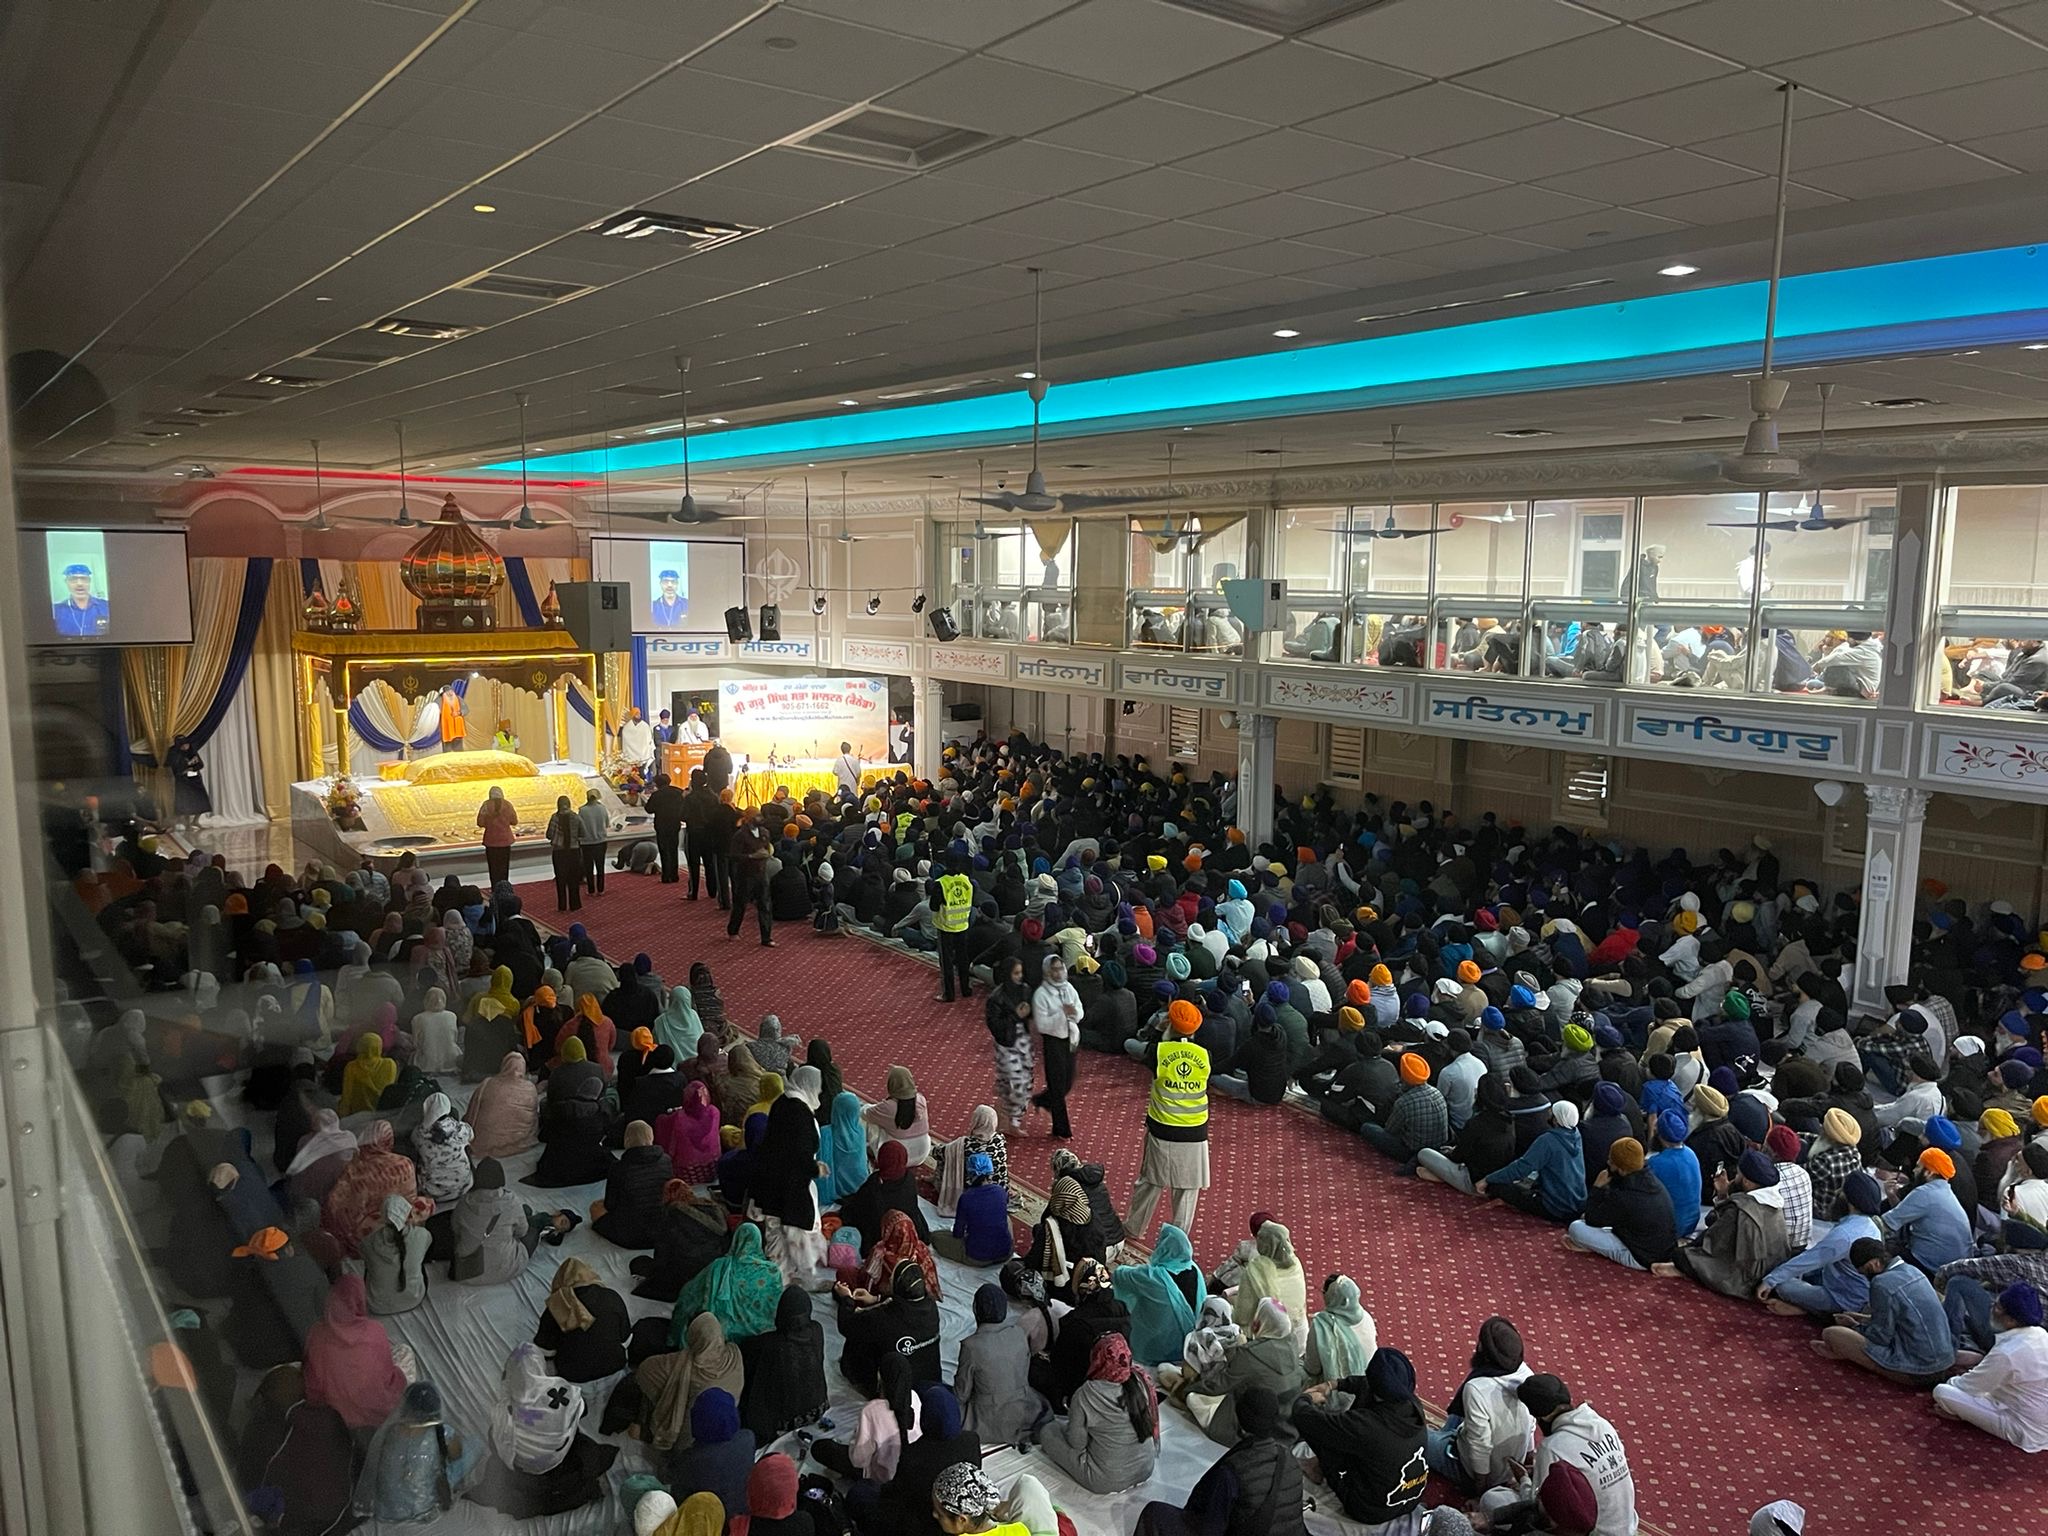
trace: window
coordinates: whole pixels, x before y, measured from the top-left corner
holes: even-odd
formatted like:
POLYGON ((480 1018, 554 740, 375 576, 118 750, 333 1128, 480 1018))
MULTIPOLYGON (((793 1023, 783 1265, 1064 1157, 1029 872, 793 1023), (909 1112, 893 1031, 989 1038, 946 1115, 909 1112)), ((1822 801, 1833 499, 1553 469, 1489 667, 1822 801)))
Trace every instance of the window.
POLYGON ((1168 709, 1168 739, 1169 755, 1178 762, 1192 763, 1200 754, 1203 711, 1199 707, 1170 705, 1168 709))
POLYGON ((1767 578, 1758 609, 1759 654, 1752 685, 1760 690, 1868 700, 1874 696, 1880 670, 1895 513, 1895 490, 1884 488, 1775 493, 1768 496, 1764 544, 1767 578))
POLYGON ((1768 553, 1759 565, 1761 497, 1753 493, 1644 497, 1639 511, 1638 558, 1629 578, 1638 624, 1630 660, 1632 682, 1739 691, 1748 688, 1751 597, 1760 580, 1766 594, 1772 585, 1768 553))
POLYGON ((1533 647, 1530 676, 1617 685, 1625 674, 1626 601, 1624 591, 1629 529, 1636 505, 1630 497, 1536 502, 1531 509, 1530 620, 1533 647))
POLYGON ((1600 827, 1606 825, 1610 779, 1609 761, 1605 756, 1565 752, 1560 754, 1560 775, 1557 798, 1557 813, 1560 820, 1575 826, 1600 827))
POLYGON ((1330 725, 1327 729, 1326 771, 1329 783, 1356 785, 1362 783, 1366 735, 1363 727, 1330 725))
POLYGON ((2033 712, 2048 689, 2048 486, 1984 486, 1953 489, 1943 510, 1938 591, 1939 644, 1933 661, 1932 698, 1945 705, 2033 712))
POLYGON ((1131 517, 1129 525, 1130 573, 1127 603, 1127 645, 1231 655, 1242 655, 1246 634, 1221 595, 1220 582, 1243 574, 1246 542, 1246 521, 1244 513, 1188 514, 1170 511, 1131 517))

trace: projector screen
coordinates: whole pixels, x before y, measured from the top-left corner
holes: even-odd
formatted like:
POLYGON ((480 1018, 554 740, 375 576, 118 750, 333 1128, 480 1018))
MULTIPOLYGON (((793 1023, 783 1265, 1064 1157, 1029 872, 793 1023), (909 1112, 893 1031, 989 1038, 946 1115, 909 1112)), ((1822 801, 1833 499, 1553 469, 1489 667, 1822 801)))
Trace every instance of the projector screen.
POLYGON ((182 530, 104 530, 81 528, 21 529, 19 543, 27 637, 32 644, 188 644, 193 639, 185 535, 182 530))
POLYGON ((593 580, 630 582, 634 596, 633 629, 636 634, 723 634, 725 608, 745 605, 744 544, 737 540, 598 537, 591 540, 593 580))

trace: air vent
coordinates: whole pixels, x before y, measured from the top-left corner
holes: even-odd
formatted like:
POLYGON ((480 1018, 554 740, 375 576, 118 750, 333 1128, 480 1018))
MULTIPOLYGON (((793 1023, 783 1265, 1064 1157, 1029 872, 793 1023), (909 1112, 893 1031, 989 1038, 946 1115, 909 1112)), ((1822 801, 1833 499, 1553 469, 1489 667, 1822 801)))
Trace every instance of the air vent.
POLYGON ((294 390, 303 390, 316 388, 330 381, 304 375, 268 372, 251 375, 249 382, 275 389, 294 390))
POLYGON ((1326 772, 1331 783, 1354 785, 1362 784, 1366 734, 1362 727, 1332 725, 1327 728, 1326 772))
POLYGON ((382 350, 372 351, 335 345, 322 345, 297 355, 300 360, 320 362, 344 367, 357 368, 377 367, 403 360, 405 353, 392 353, 382 350))
POLYGON ((591 292, 593 285, 531 277, 507 273, 487 273, 459 286, 464 291, 500 296, 535 303, 556 303, 591 292))
POLYGON ((1202 709, 1191 706, 1168 705, 1168 742, 1170 756, 1177 761, 1193 762, 1200 754, 1201 743, 1202 709))
POLYGON ((1912 410, 1940 403, 1926 397, 1884 397, 1866 400, 1861 403, 1867 407, 1884 410, 1912 410))
POLYGON ((377 333, 414 339, 437 341, 451 341, 475 334, 480 327, 432 321, 412 317, 394 316, 382 320, 369 328, 377 333))
POLYGON ((1373 324, 1465 309, 1513 302, 1524 299, 1560 295, 1611 284, 1613 279, 1597 278, 1548 287, 1514 290, 1483 297, 1448 301, 1407 309, 1361 316, 1356 323, 1373 324))
POLYGON ((1562 753, 1560 782, 1558 786, 1557 811, 1560 820, 1570 820, 1574 825, 1584 827, 1604 827, 1607 819, 1610 782, 1609 761, 1604 755, 1562 753))
POLYGON ((838 158, 909 171, 922 171, 950 162, 999 142, 994 135, 872 107, 826 124, 791 142, 788 146, 838 158))
POLYGON ((626 210, 591 225, 588 231, 604 237, 631 240, 660 236, 680 240, 699 249, 730 242, 758 232, 757 227, 730 222, 708 220, 689 215, 671 214, 645 210, 626 210))
POLYGON ((1285 36, 1292 36, 1389 2, 1385 0, 1168 0, 1169 4, 1285 36))
POLYGON ((194 407, 181 408, 180 414, 192 416, 212 418, 233 416, 240 413, 230 409, 214 407, 194 407))

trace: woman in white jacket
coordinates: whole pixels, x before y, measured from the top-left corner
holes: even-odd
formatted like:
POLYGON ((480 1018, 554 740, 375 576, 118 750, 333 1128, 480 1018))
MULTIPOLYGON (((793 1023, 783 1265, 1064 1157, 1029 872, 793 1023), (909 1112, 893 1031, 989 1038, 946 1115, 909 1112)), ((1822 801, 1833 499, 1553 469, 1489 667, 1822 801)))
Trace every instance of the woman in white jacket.
POLYGON ((1044 959, 1042 980, 1032 996, 1033 1026, 1042 1041, 1046 1087, 1032 1101, 1050 1115, 1054 1139, 1072 1139, 1065 1101, 1073 1079, 1073 1053, 1080 1040, 1080 1023, 1084 1011, 1077 991, 1066 978, 1065 962, 1055 954, 1044 959))

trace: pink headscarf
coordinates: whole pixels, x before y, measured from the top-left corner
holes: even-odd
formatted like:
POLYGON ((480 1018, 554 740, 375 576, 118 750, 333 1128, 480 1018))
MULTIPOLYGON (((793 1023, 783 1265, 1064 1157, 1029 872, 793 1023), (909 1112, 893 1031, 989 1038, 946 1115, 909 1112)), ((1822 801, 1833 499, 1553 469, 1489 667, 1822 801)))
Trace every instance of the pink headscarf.
POLYGON ((352 1429, 379 1427, 396 1408, 407 1382, 393 1361, 390 1342, 382 1325, 367 1316, 366 1287, 360 1275, 346 1274, 332 1284, 323 1319, 308 1330, 303 1367, 304 1392, 309 1403, 331 1407, 352 1429))
POLYGON ((479 1084, 470 1101, 466 1118, 475 1132, 469 1151, 474 1159, 510 1157, 531 1147, 536 1140, 538 1090, 527 1074, 523 1053, 513 1050, 502 1058, 499 1072, 479 1084))
POLYGON ((684 1169, 697 1169, 716 1164, 722 1152, 720 1133, 721 1117, 703 1081, 693 1081, 687 1085, 681 1107, 662 1115, 656 1128, 656 1140, 668 1153, 677 1175, 686 1177, 684 1169))

